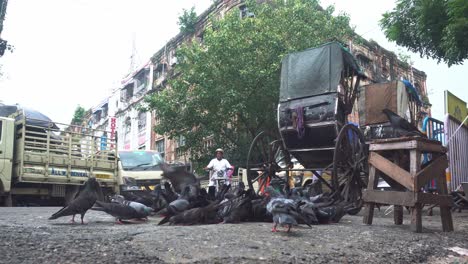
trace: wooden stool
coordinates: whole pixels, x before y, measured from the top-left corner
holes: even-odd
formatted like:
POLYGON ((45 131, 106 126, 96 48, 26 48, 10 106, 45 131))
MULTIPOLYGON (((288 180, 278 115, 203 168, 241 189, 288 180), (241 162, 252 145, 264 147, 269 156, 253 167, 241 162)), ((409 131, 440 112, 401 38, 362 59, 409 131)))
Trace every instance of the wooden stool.
POLYGON ((369 180, 368 187, 363 194, 363 199, 366 205, 363 222, 368 225, 372 224, 375 203, 394 205, 394 218, 395 224, 402 224, 403 214, 402 206, 407 206, 411 208, 411 229, 416 232, 422 232, 422 206, 425 204, 440 206, 440 210, 443 232, 453 231, 453 223, 450 208, 452 204, 452 197, 448 194, 445 173, 445 169, 448 165, 447 158, 445 154, 446 148, 442 146, 440 142, 421 138, 411 137, 413 138, 399 138, 379 140, 373 141, 370 145, 369 166, 369 180), (377 190, 378 176, 376 170, 380 171, 401 187, 397 191, 381 191, 377 190), (436 180, 438 194, 424 193, 420 191, 432 178, 436 180), (432 159, 425 168, 421 169, 421 153, 432 153, 432 159), (398 165, 404 161, 408 162, 409 158, 409 172, 398 165), (405 152, 410 154, 406 159, 401 156, 405 152), (384 157, 392 157, 393 162, 384 157))

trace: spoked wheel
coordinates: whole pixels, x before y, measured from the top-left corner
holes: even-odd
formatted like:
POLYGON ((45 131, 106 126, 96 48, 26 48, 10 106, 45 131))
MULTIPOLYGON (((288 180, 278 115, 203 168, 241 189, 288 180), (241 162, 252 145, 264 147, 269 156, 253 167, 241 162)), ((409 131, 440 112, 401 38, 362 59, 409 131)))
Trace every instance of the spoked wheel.
POLYGON ((337 138, 334 153, 334 160, 333 167, 332 182, 334 189, 339 191, 341 198, 349 204, 348 213, 353 214, 357 214, 360 210, 363 204, 362 197, 362 190, 367 187, 368 177, 368 150, 361 131, 355 126, 351 124, 346 124, 341 130, 337 138))
POLYGON ((266 187, 273 178, 277 179, 282 183, 287 184, 287 179, 285 178, 277 177, 276 174, 279 170, 286 167, 290 162, 290 155, 284 148, 282 142, 275 134, 264 131, 258 134, 254 139, 251 144, 248 154, 246 168, 247 166, 247 177, 249 188, 256 191, 258 193, 263 192, 266 187))

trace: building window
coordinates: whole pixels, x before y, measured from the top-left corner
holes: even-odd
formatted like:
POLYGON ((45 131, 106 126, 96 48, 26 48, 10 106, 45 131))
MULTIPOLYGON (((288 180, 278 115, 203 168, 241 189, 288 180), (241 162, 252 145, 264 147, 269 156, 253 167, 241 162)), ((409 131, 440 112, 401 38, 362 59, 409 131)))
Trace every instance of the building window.
POLYGON ((98 124, 100 122, 102 115, 102 109, 100 109, 96 111, 93 115, 94 120, 95 122, 93 123, 98 124))
POLYGON ((106 118, 108 114, 108 104, 106 103, 107 104, 103 105, 102 109, 101 118, 106 118))
POLYGON ((125 138, 127 139, 129 134, 130 134, 131 130, 131 121, 130 117, 125 118, 124 127, 125 131, 124 129, 125 138))
POLYGON ((369 58, 362 54, 359 54, 356 56, 359 64, 363 69, 368 69, 370 65, 371 61, 369 58))
POLYGON ((133 96, 134 87, 134 83, 132 82, 128 84, 121 90, 121 96, 120 100, 123 102, 126 102, 130 100, 133 96))
POLYGON ((214 144, 213 139, 214 138, 208 138, 204 140, 203 144, 205 149, 209 149, 209 148, 213 147, 214 144))
POLYGON ((134 77, 135 81, 135 92, 136 94, 140 94, 144 92, 148 82, 148 77, 149 69, 143 69, 134 77))
POLYGON ((138 117, 138 131, 141 132, 145 130, 146 128, 146 117, 147 113, 145 112, 139 112, 138 117))
POLYGON ((155 122, 155 125, 159 125, 161 121, 160 117, 159 116, 155 116, 155 120, 154 118, 155 122))
POLYGON ((161 157, 164 158, 165 150, 165 139, 160 139, 162 140, 157 140, 155 143, 156 151, 160 153, 161 157))
POLYGON ((249 11, 247 6, 246 5, 242 5, 240 6, 239 7, 240 13, 240 17, 243 18, 248 18, 255 17, 254 13, 249 11))
POLYGON ((180 136, 179 138, 178 136, 177 143, 177 147, 181 147, 185 146, 185 141, 186 141, 184 136, 180 136))
POLYGON ((176 159, 179 159, 183 157, 185 152, 180 148, 177 148, 176 151, 176 159))
POLYGON ((204 32, 202 32, 198 34, 196 38, 198 41, 198 42, 203 44, 204 38, 204 32))

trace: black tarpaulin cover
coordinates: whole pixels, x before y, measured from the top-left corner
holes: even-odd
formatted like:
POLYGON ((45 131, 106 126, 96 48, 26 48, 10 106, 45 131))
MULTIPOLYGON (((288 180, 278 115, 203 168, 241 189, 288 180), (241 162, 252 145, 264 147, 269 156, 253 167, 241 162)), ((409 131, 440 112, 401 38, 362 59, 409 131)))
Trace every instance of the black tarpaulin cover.
POLYGON ((284 102, 293 99, 317 95, 336 91, 341 78, 342 70, 347 75, 363 75, 354 57, 338 42, 330 42, 316 48, 312 48, 299 52, 288 54, 282 62, 280 96, 280 102, 284 102))
POLYGON ((21 114, 16 117, 16 121, 23 117, 23 113, 26 117, 26 124, 29 125, 47 128, 48 127, 55 129, 59 128, 55 125, 50 118, 40 112, 35 110, 22 107, 15 105, 0 105, 0 116, 7 117, 21 109, 21 114))

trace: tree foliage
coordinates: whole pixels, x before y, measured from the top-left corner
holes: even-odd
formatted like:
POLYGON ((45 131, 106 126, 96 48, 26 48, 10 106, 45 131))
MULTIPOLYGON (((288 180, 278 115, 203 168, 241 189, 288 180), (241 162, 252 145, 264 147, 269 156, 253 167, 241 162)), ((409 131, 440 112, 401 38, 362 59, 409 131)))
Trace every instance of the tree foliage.
POLYGON ((155 129, 158 134, 166 134, 173 138, 184 136, 186 140, 185 150, 189 151, 193 161, 203 163, 212 156, 215 148, 222 147, 233 164, 244 165, 250 143, 259 132, 265 130, 277 131, 276 116, 279 93, 281 60, 286 54, 317 46, 332 40, 346 40, 352 36, 353 32, 349 25, 349 17, 343 14, 333 16, 333 6, 323 10, 316 0, 275 0, 265 4, 257 4, 255 0, 246 2, 249 11, 254 13, 255 17, 241 19, 237 8, 229 12, 220 20, 213 20, 204 33, 203 45, 195 41, 184 45, 178 49, 176 54, 178 62, 168 83, 170 88, 165 89, 146 98, 147 110, 153 110, 161 120, 155 129), (206 147, 203 141, 210 137, 215 144, 211 147, 206 147))
POLYGON ((389 40, 394 41, 399 45, 403 46, 414 52, 420 53, 420 55, 446 62, 450 66, 454 64, 461 64, 464 60, 468 58, 468 1, 464 0, 398 0, 396 8, 393 10, 384 14, 380 22, 382 28, 386 36, 389 40))
POLYGON ((190 10, 183 9, 183 13, 178 19, 178 23, 180 31, 185 34, 190 34, 194 33, 196 29, 197 15, 193 6, 190 10))
POLYGON ((79 104, 75 110, 72 120, 72 123, 75 124, 81 124, 83 121, 84 116, 86 112, 86 110, 82 107, 79 104))

